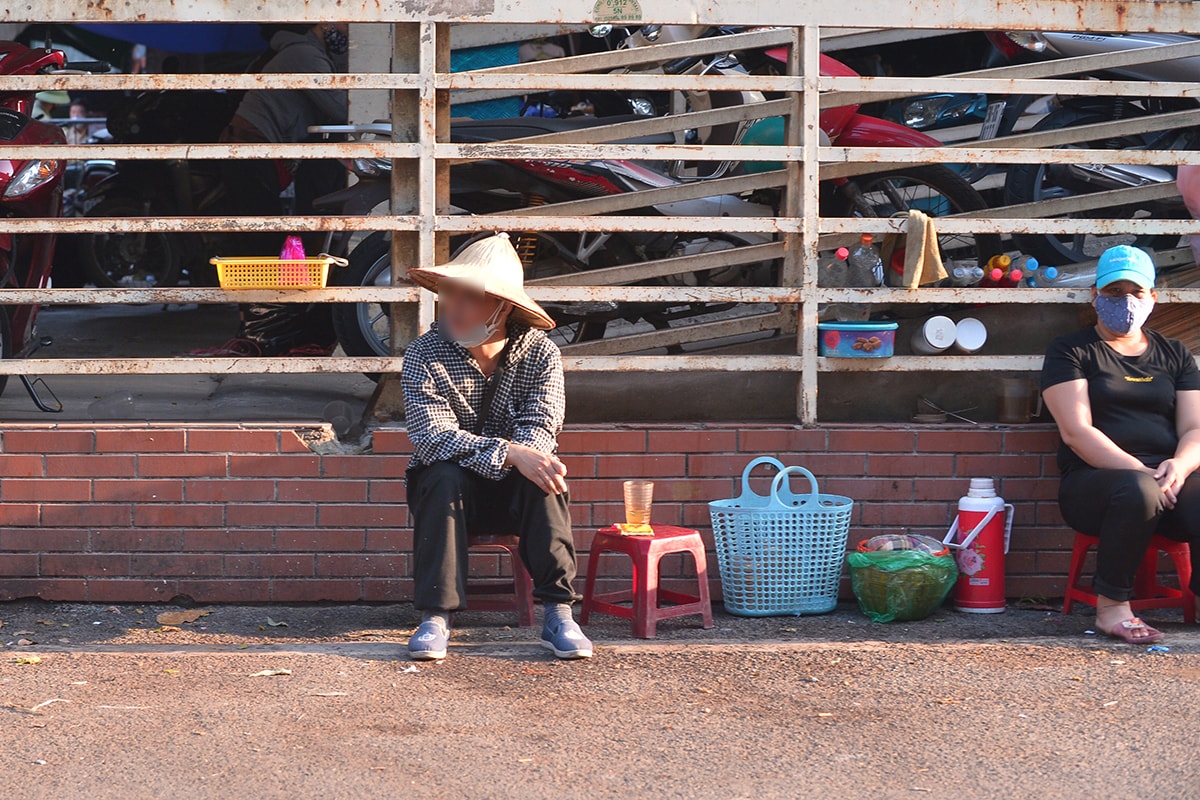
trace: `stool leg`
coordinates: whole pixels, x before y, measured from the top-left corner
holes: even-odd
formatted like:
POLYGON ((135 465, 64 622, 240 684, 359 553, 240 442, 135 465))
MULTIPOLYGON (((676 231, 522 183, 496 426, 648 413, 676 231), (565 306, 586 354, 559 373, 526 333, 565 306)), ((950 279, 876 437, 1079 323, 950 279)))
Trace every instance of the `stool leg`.
POLYGON ((709 629, 713 627, 713 620, 708 579, 706 555, 702 544, 689 549, 694 561, 698 584, 698 594, 699 600, 702 605, 702 628, 709 629))
POLYGON ((580 616, 580 623, 585 625, 589 622, 592 609, 595 586, 601 554, 605 551, 595 549, 589 553, 587 574, 583 601, 580 616))
POLYGON ((640 638, 654 638, 656 631, 658 600, 658 560, 653 553, 648 553, 643 557, 637 556, 633 557, 633 636, 640 638))
POLYGON ((1077 533, 1073 545, 1062 614, 1066 615, 1070 614, 1079 589, 1079 584, 1090 543, 1089 539, 1077 533))
POLYGON ((1190 546, 1173 547, 1168 553, 1174 564, 1182 592, 1181 598, 1183 615, 1185 623, 1192 624, 1196 623, 1195 596, 1190 587, 1192 575, 1192 570, 1190 556, 1190 546))
POLYGON ((519 626, 524 627, 533 627, 535 623, 535 608, 533 592, 532 579, 521 558, 517 547, 506 548, 511 560, 519 626))

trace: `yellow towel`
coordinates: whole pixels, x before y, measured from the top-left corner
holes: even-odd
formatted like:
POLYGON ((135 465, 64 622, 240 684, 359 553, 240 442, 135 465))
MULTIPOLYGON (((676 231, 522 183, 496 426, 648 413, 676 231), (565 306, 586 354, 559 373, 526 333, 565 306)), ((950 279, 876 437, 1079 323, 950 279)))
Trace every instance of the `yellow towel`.
POLYGON ((918 210, 909 210, 908 216, 907 234, 905 248, 905 259, 902 285, 911 291, 921 285, 933 283, 945 279, 948 275, 941 258, 936 229, 932 218, 918 210))

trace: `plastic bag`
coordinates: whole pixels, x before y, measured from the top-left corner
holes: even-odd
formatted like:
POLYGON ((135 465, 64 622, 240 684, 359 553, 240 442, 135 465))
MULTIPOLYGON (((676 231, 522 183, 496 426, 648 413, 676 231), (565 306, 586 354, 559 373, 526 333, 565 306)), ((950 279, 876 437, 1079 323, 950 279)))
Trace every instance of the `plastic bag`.
POLYGON ((857 551, 847 555, 852 589, 864 614, 873 621, 881 623, 925 619, 942 604, 958 577, 957 565, 948 548, 930 537, 901 535, 876 537, 860 544, 857 551))

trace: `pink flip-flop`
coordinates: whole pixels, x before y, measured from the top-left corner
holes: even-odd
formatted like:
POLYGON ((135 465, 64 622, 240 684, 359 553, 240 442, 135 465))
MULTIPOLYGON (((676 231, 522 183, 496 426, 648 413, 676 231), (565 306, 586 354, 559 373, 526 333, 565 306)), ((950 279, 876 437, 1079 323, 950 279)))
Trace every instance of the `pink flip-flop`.
POLYGON ((1135 617, 1121 622, 1111 630, 1099 629, 1107 635, 1130 644, 1153 644, 1162 640, 1165 634, 1148 625, 1139 618, 1135 617), (1134 637, 1134 631, 1142 631, 1147 634, 1134 637))

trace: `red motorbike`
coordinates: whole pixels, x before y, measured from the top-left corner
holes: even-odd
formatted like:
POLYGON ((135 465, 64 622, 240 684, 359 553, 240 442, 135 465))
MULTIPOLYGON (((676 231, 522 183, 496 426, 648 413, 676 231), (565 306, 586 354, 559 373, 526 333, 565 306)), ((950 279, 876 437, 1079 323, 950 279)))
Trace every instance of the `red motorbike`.
MULTIPOLYGON (((27 160, 0 158, 0 215, 7 218, 49 218, 62 216, 62 181, 67 162, 53 156, 53 146, 67 143, 60 127, 31 118, 36 94, 32 91, 0 93, 0 142, 7 144, 45 146, 45 157, 27 160)), ((56 239, 54 233, 23 234, 0 230, 0 288, 44 288, 49 287, 56 239)), ((52 48, 32 49, 16 42, 0 42, 0 75, 19 75, 108 72, 111 68, 103 62, 67 62, 64 52, 52 48)), ((36 337, 37 304, 0 306, 0 358, 24 358, 51 341, 36 337)), ((20 376, 35 403, 44 411, 61 411, 61 404, 44 402, 38 393, 37 386, 26 376, 20 376)), ((7 383, 7 376, 0 375, 0 393, 7 383)))

